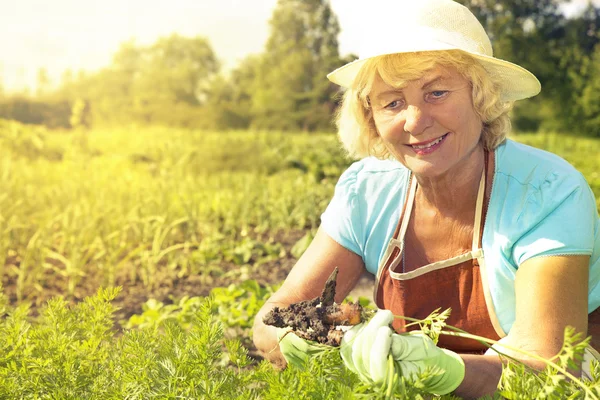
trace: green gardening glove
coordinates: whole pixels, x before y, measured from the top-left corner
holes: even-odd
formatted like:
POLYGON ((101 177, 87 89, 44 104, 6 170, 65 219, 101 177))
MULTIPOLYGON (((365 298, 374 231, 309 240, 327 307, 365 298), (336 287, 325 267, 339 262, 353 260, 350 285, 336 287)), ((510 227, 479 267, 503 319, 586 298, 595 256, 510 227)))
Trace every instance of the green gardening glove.
POLYGON ((424 382, 424 390, 430 393, 441 395, 449 393, 453 391, 460 385, 464 378, 465 372, 465 367, 462 358, 456 353, 449 350, 437 347, 433 341, 421 331, 414 331, 409 334, 399 335, 394 333, 392 338, 391 353, 399 369, 399 374, 410 379, 411 376, 422 372, 428 368, 433 368, 442 373, 432 377, 424 382))
POLYGON ((363 323, 355 326, 344 334, 340 348, 340 353, 345 365, 352 371, 357 374, 362 381, 371 384, 379 385, 383 384, 390 371, 389 368, 394 368, 393 364, 388 363, 388 355, 390 354, 392 342, 392 332, 390 325, 393 320, 393 314, 388 310, 379 310, 367 324, 363 323))
POLYGON ((289 328, 277 328, 277 336, 280 350, 289 365, 292 365, 297 368, 304 369, 305 365, 309 358, 323 351, 329 347, 315 342, 306 340, 299 337, 289 328))
POLYGON ((340 350, 343 361, 348 368, 357 374, 362 381, 371 384, 382 385, 391 371, 410 380, 415 376, 429 367, 436 367, 441 373, 424 382, 424 391, 435 394, 448 394, 457 388, 463 380, 465 368, 462 360, 456 353, 443 349, 438 348, 430 339, 421 332, 402 335, 394 334, 390 326, 394 316, 389 310, 379 310, 368 323, 355 326, 344 335, 340 350), (389 354, 393 357, 394 363, 387 362, 389 354))

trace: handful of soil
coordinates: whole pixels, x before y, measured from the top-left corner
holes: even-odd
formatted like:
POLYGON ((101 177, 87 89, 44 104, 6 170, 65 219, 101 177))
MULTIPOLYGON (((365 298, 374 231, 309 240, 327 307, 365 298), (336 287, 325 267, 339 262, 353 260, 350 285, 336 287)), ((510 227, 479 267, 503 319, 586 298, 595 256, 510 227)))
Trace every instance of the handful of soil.
POLYGON ((338 271, 337 266, 326 282, 322 295, 313 299, 292 304, 285 308, 275 307, 262 319, 265 324, 281 328, 290 327, 296 335, 304 339, 332 346, 340 346, 344 332, 351 327, 362 322, 362 308, 358 303, 348 303, 338 304, 334 302, 337 275, 338 271))

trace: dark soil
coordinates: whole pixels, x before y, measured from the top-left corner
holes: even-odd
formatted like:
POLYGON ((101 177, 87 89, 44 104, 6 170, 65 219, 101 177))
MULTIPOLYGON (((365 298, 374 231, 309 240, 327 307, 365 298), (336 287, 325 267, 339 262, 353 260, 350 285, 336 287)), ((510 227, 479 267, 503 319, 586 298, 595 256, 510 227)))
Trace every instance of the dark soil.
POLYGON ((343 332, 335 328, 339 326, 346 326, 355 325, 361 321, 360 315, 363 309, 357 304, 348 305, 359 318, 351 319, 345 315, 340 305, 334 302, 337 275, 338 271, 336 268, 325 284, 325 288, 320 296, 313 299, 292 304, 285 308, 275 307, 263 318, 265 324, 282 328, 291 327, 295 334, 305 339, 332 346, 340 346, 343 332))

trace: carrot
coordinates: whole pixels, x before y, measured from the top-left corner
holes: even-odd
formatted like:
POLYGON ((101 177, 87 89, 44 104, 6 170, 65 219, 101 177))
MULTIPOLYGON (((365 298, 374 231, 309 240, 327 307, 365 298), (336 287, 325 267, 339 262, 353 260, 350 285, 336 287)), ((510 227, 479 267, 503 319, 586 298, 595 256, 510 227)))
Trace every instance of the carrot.
POLYGON ((323 319, 325 323, 336 326, 341 325, 358 325, 361 321, 361 313, 362 309, 360 305, 355 303, 342 303, 344 304, 336 305, 338 307, 330 307, 334 309, 332 312, 325 314, 323 319))

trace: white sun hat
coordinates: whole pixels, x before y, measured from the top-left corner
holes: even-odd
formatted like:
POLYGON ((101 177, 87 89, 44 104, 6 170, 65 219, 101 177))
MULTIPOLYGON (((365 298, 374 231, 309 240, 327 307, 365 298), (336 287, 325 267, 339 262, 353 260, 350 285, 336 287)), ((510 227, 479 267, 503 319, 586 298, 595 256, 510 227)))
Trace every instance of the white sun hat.
POLYGON ((493 52, 490 40, 483 27, 469 9, 452 0, 370 0, 364 2, 367 7, 362 14, 361 31, 362 42, 359 48, 359 59, 345 65, 327 75, 329 80, 343 87, 351 88, 358 73, 367 60, 379 56, 400 53, 431 51, 460 50, 472 56, 481 63, 488 73, 500 83, 501 97, 503 101, 513 101, 537 95, 541 89, 540 82, 531 72, 513 63, 493 57, 493 52))

